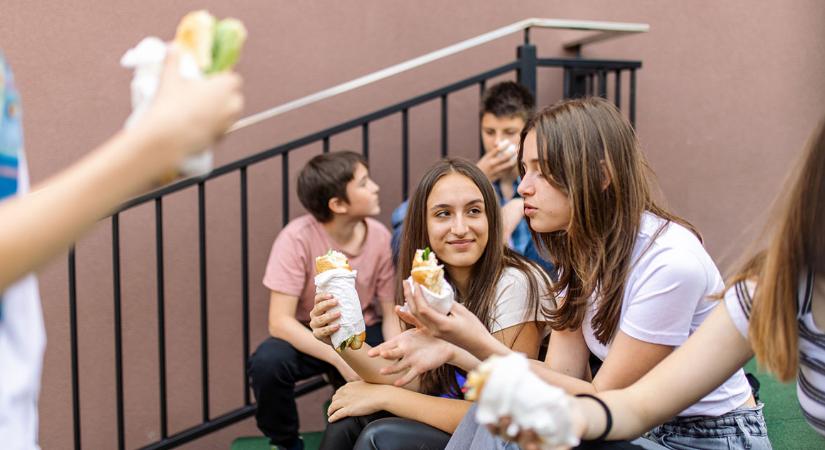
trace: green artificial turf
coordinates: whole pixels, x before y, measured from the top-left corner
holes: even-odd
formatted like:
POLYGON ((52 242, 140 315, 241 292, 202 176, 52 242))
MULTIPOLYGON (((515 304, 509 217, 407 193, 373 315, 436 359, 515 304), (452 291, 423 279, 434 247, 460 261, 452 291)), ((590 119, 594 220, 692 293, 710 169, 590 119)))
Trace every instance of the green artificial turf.
POLYGON ((760 400, 765 404, 764 413, 768 427, 769 435, 774 449, 825 449, 825 439, 815 432, 805 421, 798 403, 795 382, 785 384, 778 381, 770 375, 756 369, 756 364, 754 359, 745 366, 746 371, 755 374, 760 382, 760 400))

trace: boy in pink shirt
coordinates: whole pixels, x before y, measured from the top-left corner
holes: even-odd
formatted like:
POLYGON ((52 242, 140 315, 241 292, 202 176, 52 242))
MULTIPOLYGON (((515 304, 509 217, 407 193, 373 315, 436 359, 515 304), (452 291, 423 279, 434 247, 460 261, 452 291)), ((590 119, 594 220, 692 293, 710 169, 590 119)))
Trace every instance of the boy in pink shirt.
POLYGON ((394 270, 390 248, 391 234, 381 223, 371 218, 380 212, 378 195, 379 187, 370 179, 366 162, 356 153, 345 151, 316 156, 303 168, 298 180, 298 195, 302 205, 311 213, 292 220, 279 234, 272 247, 263 282, 271 291, 268 322, 270 335, 249 358, 248 371, 258 405, 256 415, 258 428, 269 438, 273 448, 300 449, 304 447, 298 435, 298 417, 294 395, 295 382, 323 373, 340 374, 347 382, 358 379, 357 375, 332 348, 315 339, 308 327, 309 313, 314 305, 315 258, 332 249, 345 253, 357 275, 356 284, 366 325, 367 342, 374 345, 398 333, 401 328, 394 313, 394 270))

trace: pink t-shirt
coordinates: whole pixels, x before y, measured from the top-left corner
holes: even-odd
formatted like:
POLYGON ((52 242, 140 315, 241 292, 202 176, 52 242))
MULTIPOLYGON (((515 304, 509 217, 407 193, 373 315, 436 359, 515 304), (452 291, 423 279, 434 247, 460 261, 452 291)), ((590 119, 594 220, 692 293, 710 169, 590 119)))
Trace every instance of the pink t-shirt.
POLYGON ((330 248, 345 253, 353 270, 357 270, 356 289, 360 299, 366 325, 371 325, 379 321, 381 316, 378 301, 394 302, 395 289, 394 282, 394 269, 391 257, 391 236, 387 228, 375 219, 366 218, 367 232, 359 254, 355 255, 343 251, 331 238, 321 224, 312 215, 304 215, 293 220, 280 232, 273 244, 263 281, 264 285, 272 291, 299 297, 296 313, 296 318, 299 322, 308 323, 310 319, 309 314, 313 307, 315 294, 315 258, 325 254, 330 248))

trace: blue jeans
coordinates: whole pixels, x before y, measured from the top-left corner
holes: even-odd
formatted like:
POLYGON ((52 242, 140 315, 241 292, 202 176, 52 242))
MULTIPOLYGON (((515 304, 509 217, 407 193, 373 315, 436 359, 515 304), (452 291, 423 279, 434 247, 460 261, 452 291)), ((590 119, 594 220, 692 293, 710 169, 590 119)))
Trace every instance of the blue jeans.
POLYGON ((708 450, 737 449, 768 450, 772 449, 762 411, 764 405, 760 404, 755 407, 741 407, 718 417, 706 416, 698 416, 678 417, 651 430, 645 437, 667 448, 679 450, 688 450, 697 449, 708 450))

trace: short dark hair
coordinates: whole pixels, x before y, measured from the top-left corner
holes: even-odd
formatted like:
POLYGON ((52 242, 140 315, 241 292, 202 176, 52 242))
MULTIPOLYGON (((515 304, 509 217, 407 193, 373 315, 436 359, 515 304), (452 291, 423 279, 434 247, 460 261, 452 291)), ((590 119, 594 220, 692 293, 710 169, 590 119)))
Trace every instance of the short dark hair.
POLYGON ((328 222, 333 219, 333 214, 329 207, 329 200, 336 197, 348 202, 346 188, 348 183, 352 180, 358 163, 368 167, 367 163, 361 155, 351 151, 339 151, 319 155, 314 157, 304 166, 299 175, 297 186, 298 197, 302 205, 320 222, 328 222))
POLYGON ((535 101, 534 97, 528 89, 522 85, 512 81, 507 81, 496 84, 485 91, 482 97, 479 117, 481 117, 486 113, 490 113, 497 117, 508 117, 517 116, 521 118, 526 122, 532 114, 535 106, 535 101))

